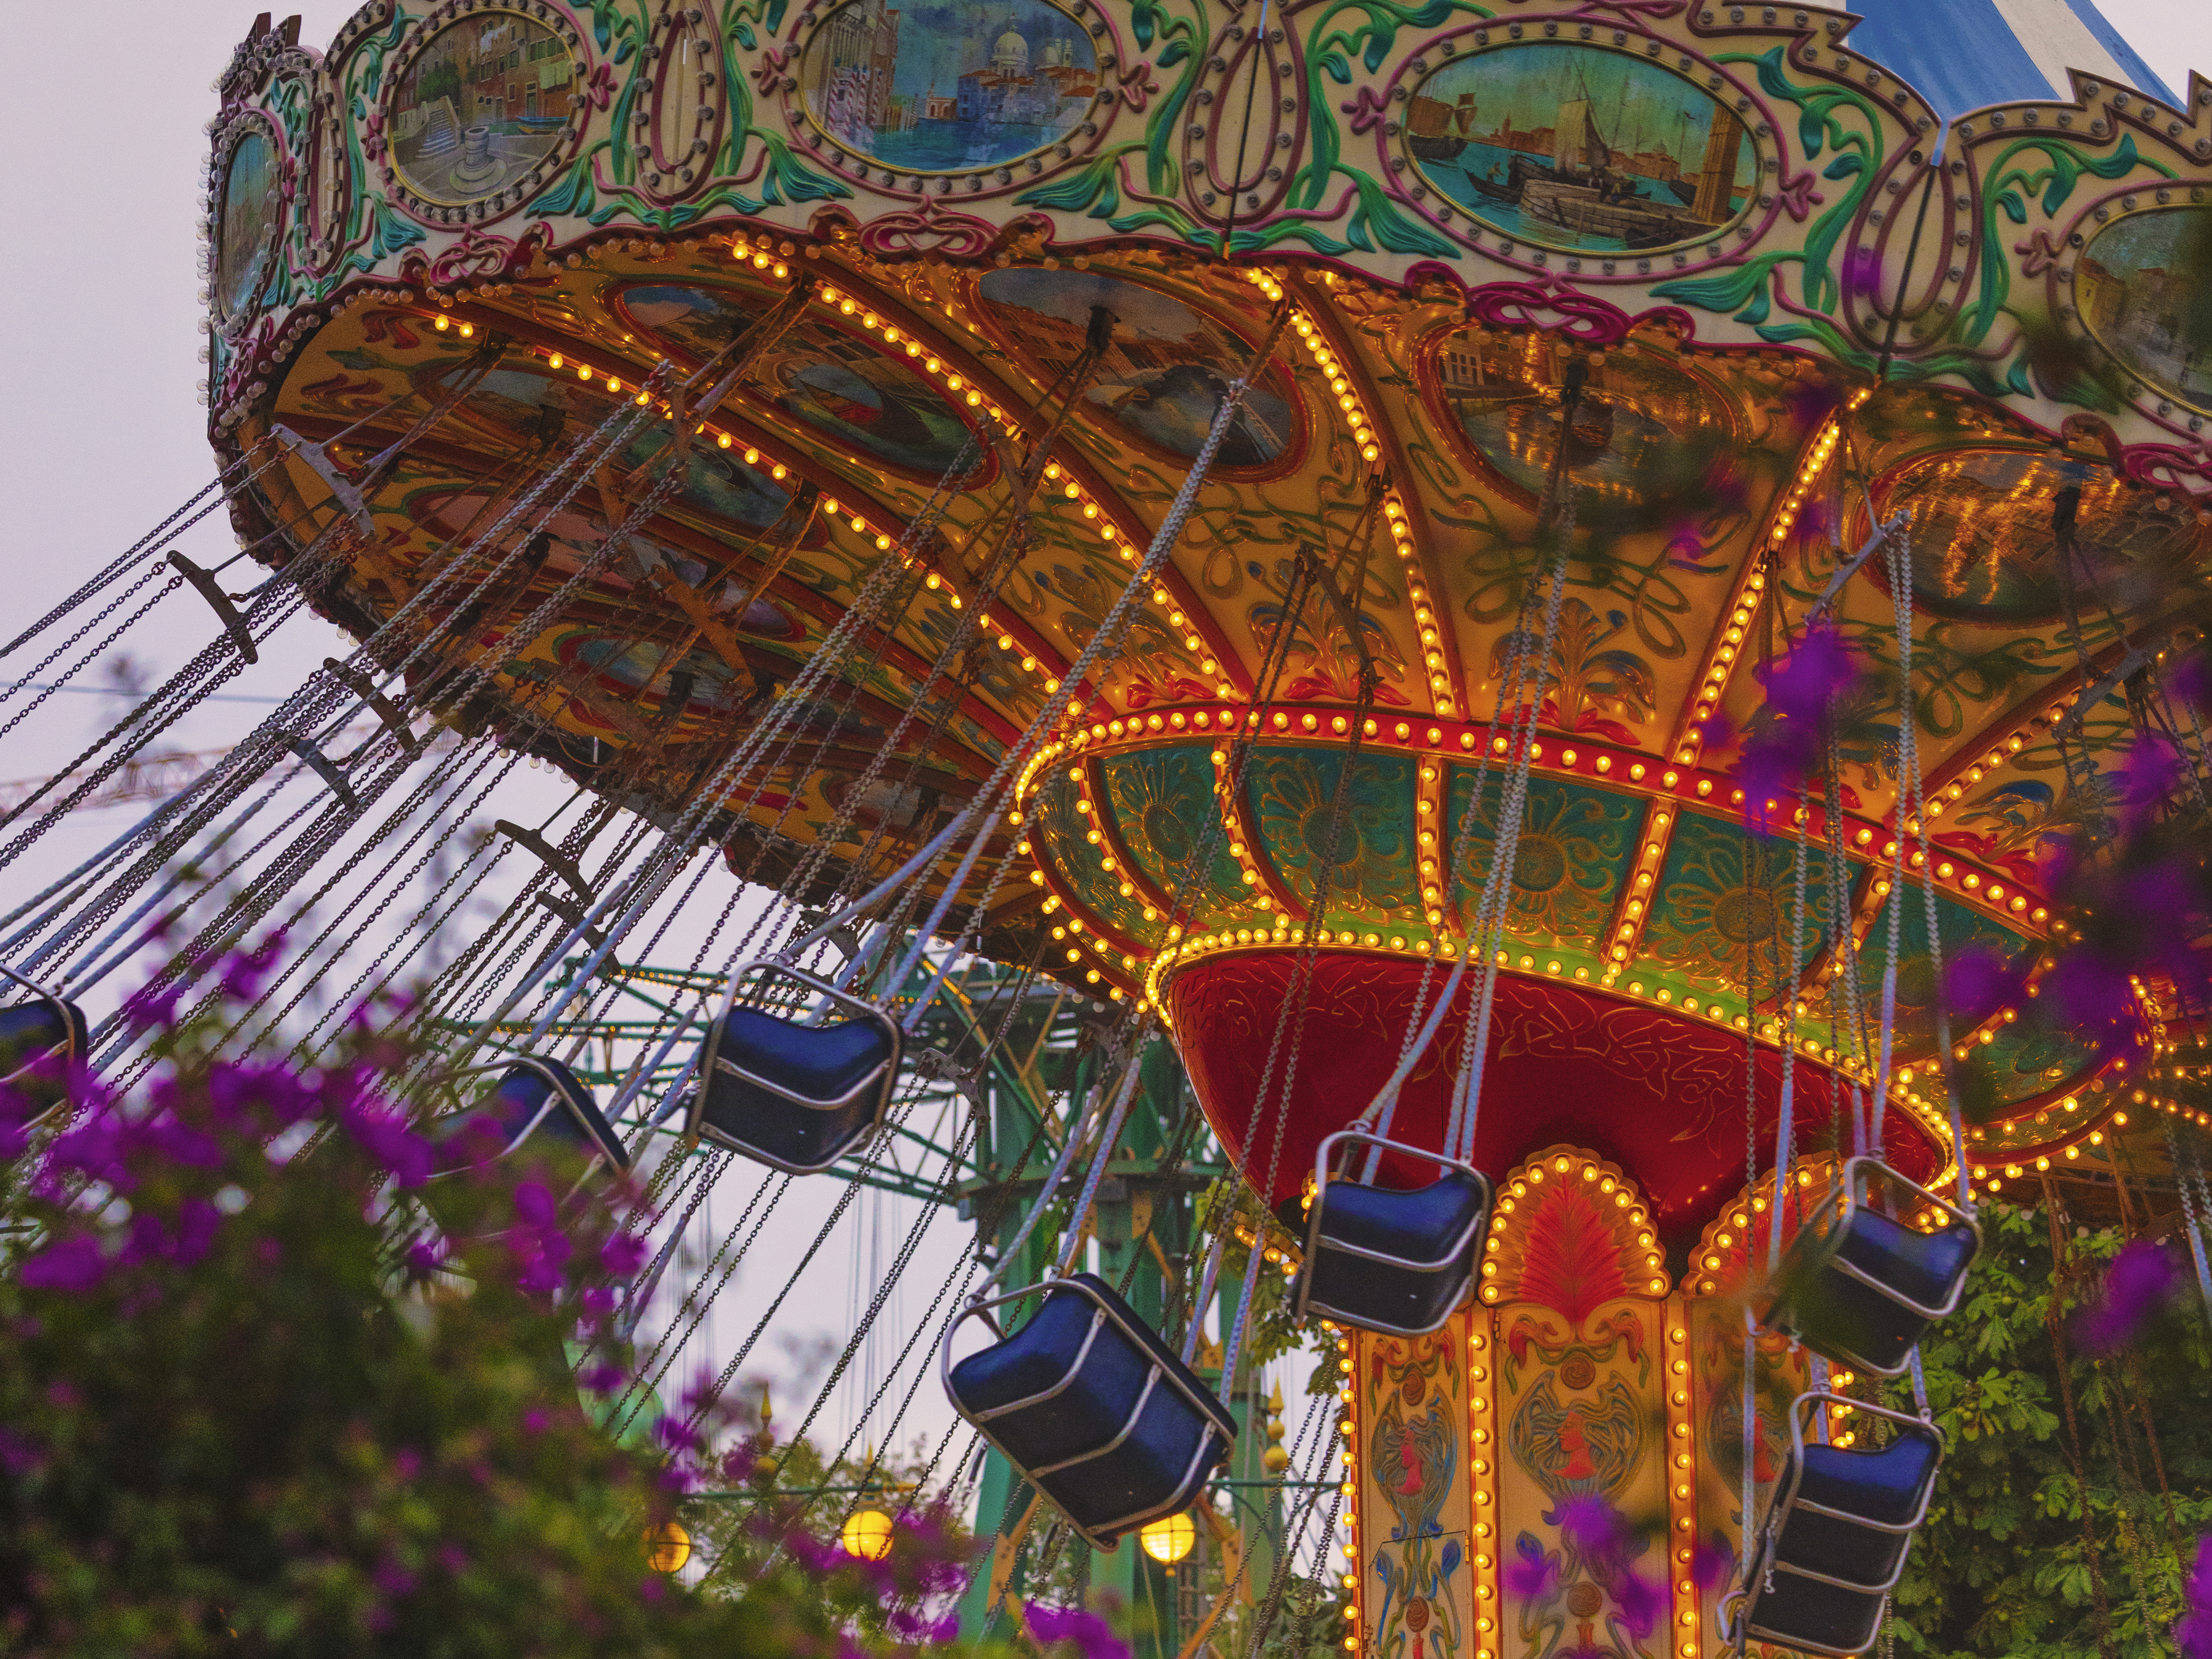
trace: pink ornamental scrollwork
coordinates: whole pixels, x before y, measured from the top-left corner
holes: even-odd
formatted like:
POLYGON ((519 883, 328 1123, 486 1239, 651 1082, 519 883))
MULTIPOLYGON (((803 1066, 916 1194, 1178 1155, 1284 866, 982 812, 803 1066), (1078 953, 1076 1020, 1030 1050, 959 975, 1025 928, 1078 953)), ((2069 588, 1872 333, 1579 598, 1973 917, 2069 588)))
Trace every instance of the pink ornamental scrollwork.
POLYGON ((2063 248, 2051 240, 2048 229, 2039 227, 2028 240, 2015 245, 2014 252, 2023 258, 2022 275, 2032 278, 2042 275, 2063 257, 2063 248))
POLYGON ((1152 64, 1148 61, 1140 61, 1121 74, 1118 94, 1122 103, 1133 112, 1142 113, 1146 109, 1152 96, 1161 89, 1152 76, 1152 64))
POLYGON ((2195 496, 2212 491, 2212 458, 2202 451, 2171 445, 2143 444, 2127 447, 2123 454, 2121 471, 2131 482, 2154 489, 2182 491, 2195 496))
POLYGON ((758 61, 750 72, 758 91, 764 96, 773 92, 781 82, 792 53, 782 48, 769 46, 764 48, 758 61))
POLYGON ((591 76, 585 81, 582 90, 593 109, 602 111, 608 109, 617 92, 616 79, 609 65, 602 62, 595 67, 591 76))
POLYGON ((939 210, 933 198, 925 198, 919 211, 902 211, 875 216, 863 230, 860 240, 865 252, 878 257, 938 254, 954 258, 971 258, 988 249, 999 234, 999 227, 973 216, 939 210))
POLYGON ((1363 135, 1374 128, 1382 118, 1387 108, 1385 101, 1370 87, 1361 87, 1354 100, 1340 106, 1340 112, 1350 118, 1350 132, 1355 136, 1363 135))
POLYGON ((403 262, 402 273, 406 279, 442 287, 465 281, 506 280, 526 272, 536 256, 550 246, 553 239, 552 226, 542 221, 515 239, 466 228, 452 245, 429 261, 413 251, 403 262))
POLYGON ((1824 203, 1826 198, 1814 187, 1817 181, 1814 173, 1806 171, 1784 184, 1777 192, 1778 200, 1795 221, 1802 222, 1809 216, 1812 208, 1824 203))
POLYGON ((1486 285, 1468 295, 1469 319, 1486 327, 1523 328, 1560 333, 1580 345, 1600 349, 1620 343, 1638 320, 1671 320, 1686 330, 1691 325, 1687 314, 1670 307, 1638 319, 1604 299, 1568 289, 1552 290, 1534 283, 1502 283, 1486 285))

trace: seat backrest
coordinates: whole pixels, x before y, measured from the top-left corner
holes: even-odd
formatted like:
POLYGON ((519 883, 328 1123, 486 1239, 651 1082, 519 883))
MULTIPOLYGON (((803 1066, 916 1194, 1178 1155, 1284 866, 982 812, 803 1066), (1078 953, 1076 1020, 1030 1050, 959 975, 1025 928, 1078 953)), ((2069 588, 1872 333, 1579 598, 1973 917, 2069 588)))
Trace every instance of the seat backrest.
POLYGON ((1940 1445, 1933 1434, 1907 1431, 1888 1446, 1869 1450, 1812 1443, 1804 1448, 1802 1476, 1797 1488, 1798 1498, 1862 1519, 1891 1527, 1911 1523, 1926 1498, 1940 1463, 1940 1445))
POLYGON ((1838 1247, 1838 1255, 1923 1306, 1941 1305, 1973 1258, 1977 1243, 1972 1228, 1957 1224, 1925 1234, 1886 1214, 1862 1206, 1851 1212, 1838 1247))
POLYGON ((853 1020, 809 1027, 750 1007, 733 1007, 726 1018, 716 1056, 806 1100, 835 1102, 855 1090, 891 1058, 894 1039, 884 1026, 871 1020, 853 1020))
POLYGON ((1431 1260, 1457 1240, 1483 1211, 1483 1183, 1461 1171, 1451 1171, 1425 1187, 1399 1191, 1347 1180, 1331 1180, 1324 1194, 1322 1235, 1325 1239, 1414 1260, 1431 1260))
POLYGON ((64 1048, 82 1059, 88 1045, 86 1018, 74 1003, 38 997, 0 1010, 0 1077, 16 1072, 50 1053, 64 1048))
POLYGON ((433 1166, 437 1174, 448 1174, 511 1155, 528 1141, 538 1140, 560 1145, 584 1156, 605 1156, 623 1169, 629 1161, 622 1143, 597 1107, 589 1090, 568 1066, 552 1060, 510 1066, 490 1091, 475 1104, 435 1121, 426 1132, 437 1148, 433 1166))

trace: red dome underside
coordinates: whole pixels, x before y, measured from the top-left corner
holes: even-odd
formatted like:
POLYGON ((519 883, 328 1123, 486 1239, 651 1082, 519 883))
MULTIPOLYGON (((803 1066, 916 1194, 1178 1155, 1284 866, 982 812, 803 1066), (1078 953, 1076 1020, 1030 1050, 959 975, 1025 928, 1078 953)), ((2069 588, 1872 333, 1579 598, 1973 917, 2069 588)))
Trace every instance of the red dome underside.
MULTIPOLYGON (((1679 1254, 1746 1184, 1744 1038, 1662 1007, 1626 1002, 1566 983, 1504 976, 1498 988, 1473 1160, 1494 1176, 1553 1143, 1576 1144, 1613 1161, 1642 1187, 1664 1241, 1679 1254)), ((1165 988, 1179 1047, 1205 1112, 1224 1146, 1276 1206, 1296 1198, 1324 1136, 1357 1117, 1396 1061, 1424 966, 1419 960, 1328 954, 1316 963, 1302 1019, 1293 1012, 1268 1088, 1269 1109, 1255 1121, 1255 1109, 1285 1005, 1294 997, 1295 951, 1246 952, 1188 965, 1165 988), (1287 1126, 1275 1151, 1285 1061, 1295 1054, 1287 1126)), ((1435 1043, 1408 1079, 1392 1123, 1391 1139, 1432 1149, 1441 1146, 1445 1099, 1462 1052, 1471 981, 1464 981, 1435 1043)), ((1793 1135, 1800 1154, 1832 1147, 1833 1075, 1799 1058, 1793 1135)), ((1904 1110, 1887 1114, 1884 1154, 1893 1169, 1924 1184, 1943 1164, 1939 1144, 1904 1110)), ((1757 1053, 1754 1116, 1759 1166, 1772 1164, 1782 1056, 1764 1046, 1757 1053)), ((1434 1177, 1433 1167, 1394 1158, 1383 1167, 1385 1182, 1411 1186, 1434 1177)), ((1843 1149, 1850 1150, 1847 1091, 1843 1149)), ((1431 995, 1447 969, 1440 963, 1431 981, 1431 995)))

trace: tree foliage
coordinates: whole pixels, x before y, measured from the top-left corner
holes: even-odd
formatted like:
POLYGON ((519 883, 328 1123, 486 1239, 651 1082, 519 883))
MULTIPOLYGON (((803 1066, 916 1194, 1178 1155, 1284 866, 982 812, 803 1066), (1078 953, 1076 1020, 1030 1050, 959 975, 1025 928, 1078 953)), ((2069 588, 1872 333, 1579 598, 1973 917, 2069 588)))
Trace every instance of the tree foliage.
POLYGON ((1935 1328, 1923 1350, 1929 1399, 1948 1444, 1929 1521, 1917 1533, 1895 1603, 1899 1647, 1925 1654, 2032 1659, 2168 1655, 2197 1537, 2212 1530, 2212 1340, 2193 1286, 2145 1321, 2130 1340, 2101 1355, 2092 1352, 2081 1323, 2124 1239, 2116 1230, 2078 1230, 2060 1212, 2056 1267, 2049 1206, 1995 1203, 1982 1212, 1985 1243, 1960 1314, 1935 1328))
MULTIPOLYGON (((928 1526, 902 1528, 887 1559, 864 1562, 797 1531, 703 1592, 648 1566, 647 1540, 701 1484, 723 1478, 712 1409, 647 1420, 642 1443, 622 1444, 596 1420, 630 1379, 610 1316, 643 1254, 634 1190, 573 1194, 580 1170, 552 1154, 430 1180, 434 1150, 390 1103, 398 1073, 416 1058, 362 1018, 313 1071, 215 1051, 212 1024, 176 1025, 171 1006, 143 1001, 130 1010, 160 1063, 128 1097, 76 1076, 76 1120, 36 1146, 22 1099, 0 1092, 0 1649, 46 1655, 640 1655, 879 1656, 940 1635, 943 1598, 965 1579, 956 1539, 928 1526)), ((265 962, 243 958, 226 978, 234 1003, 249 999, 265 962)))

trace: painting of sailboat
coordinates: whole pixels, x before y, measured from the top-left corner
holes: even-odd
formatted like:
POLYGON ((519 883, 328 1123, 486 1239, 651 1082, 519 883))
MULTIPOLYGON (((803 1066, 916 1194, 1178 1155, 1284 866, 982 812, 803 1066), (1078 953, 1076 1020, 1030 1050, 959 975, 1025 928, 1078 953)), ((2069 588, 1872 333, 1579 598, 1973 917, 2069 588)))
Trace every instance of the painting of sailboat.
POLYGON ((1530 42, 1457 59, 1426 79, 1410 101, 1407 143, 1426 181, 1477 219, 1510 236, 1569 252, 1619 252, 1668 247, 1711 235, 1740 217, 1753 191, 1758 161, 1741 121, 1689 81, 1641 58, 1579 46, 1530 42))

